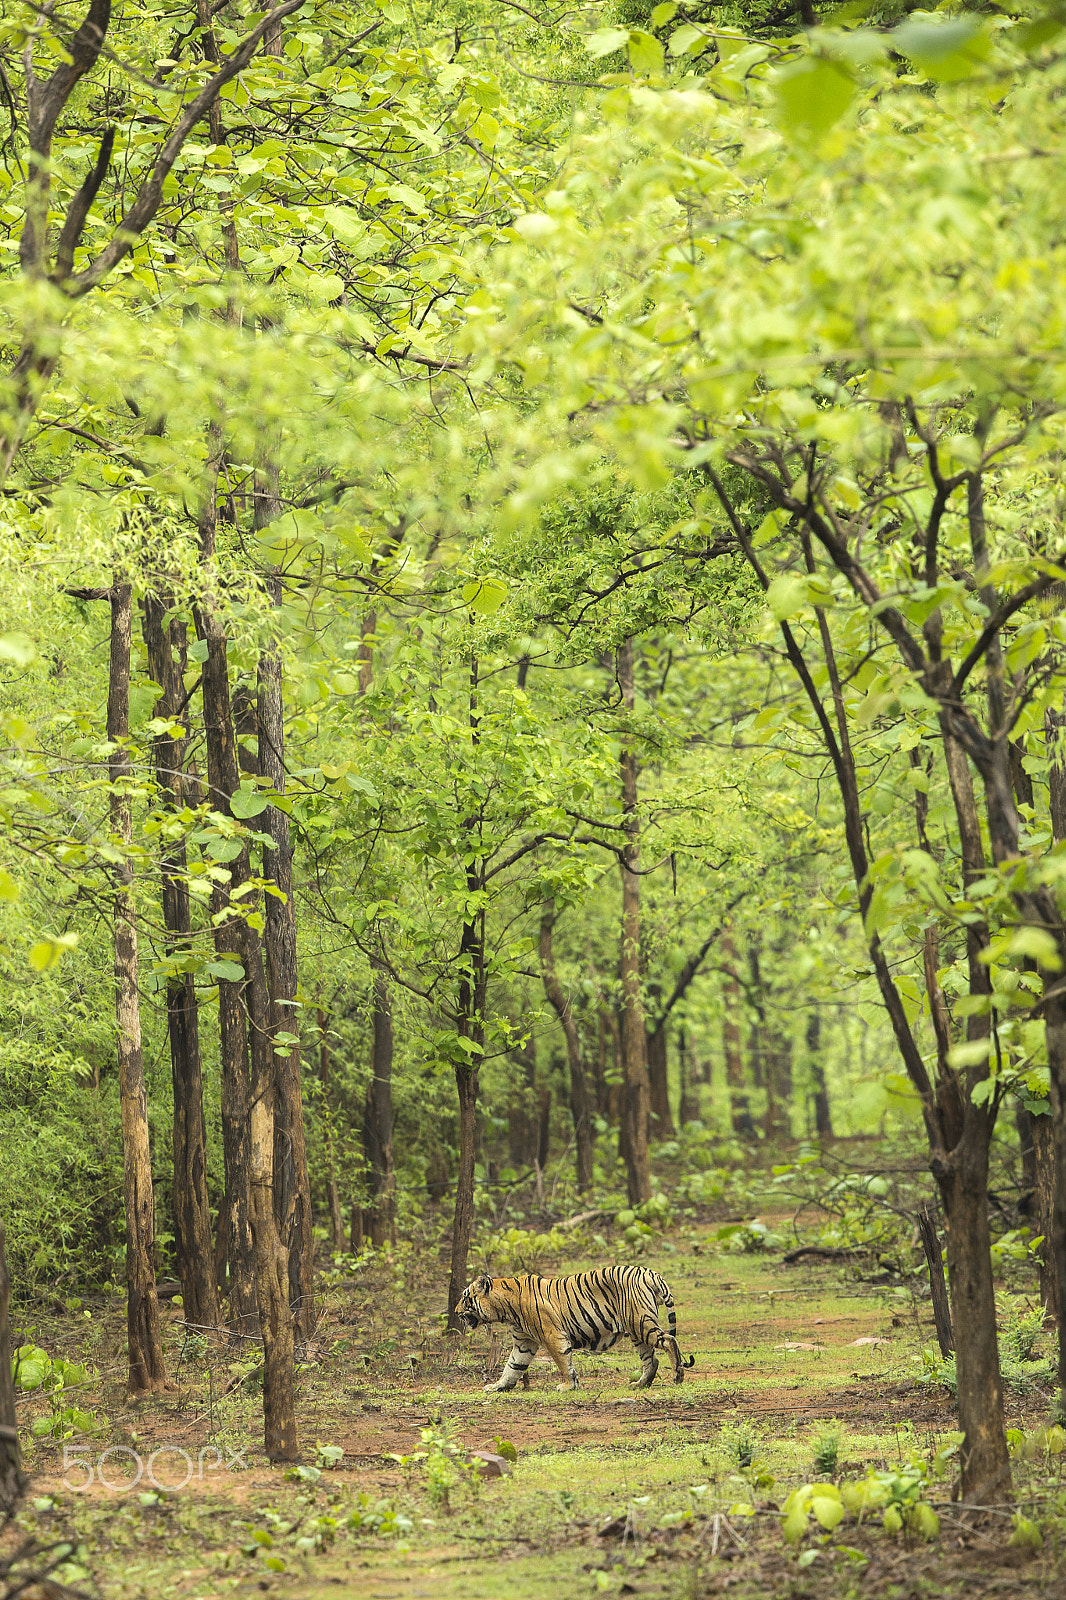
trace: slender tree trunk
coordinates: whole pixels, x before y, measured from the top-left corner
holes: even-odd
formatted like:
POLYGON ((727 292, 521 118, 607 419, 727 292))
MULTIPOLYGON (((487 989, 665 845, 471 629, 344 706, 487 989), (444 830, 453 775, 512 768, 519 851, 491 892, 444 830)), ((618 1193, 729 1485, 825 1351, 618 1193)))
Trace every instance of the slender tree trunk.
POLYGON ((686 1028, 682 1025, 678 1031, 678 1057, 680 1086, 679 1121, 682 1128, 687 1124, 700 1120, 700 1108, 693 1075, 693 1063, 690 1058, 686 1028))
MULTIPOLYGON (((280 1235, 288 1250, 289 1292, 297 1336, 306 1341, 314 1327, 314 1248, 301 1081, 301 1058, 296 1003, 298 985, 297 938, 291 840, 289 818, 282 806, 270 805, 260 823, 273 841, 263 852, 263 875, 278 891, 265 896, 265 945, 270 1024, 277 1091, 275 1099, 274 1206, 280 1235)), ((286 782, 282 653, 274 641, 259 656, 257 709, 259 773, 280 797, 285 794, 286 782)), ((257 530, 266 527, 282 512, 277 467, 270 459, 257 470, 254 521, 257 530)), ((282 587, 279 572, 271 570, 264 583, 276 612, 282 607, 282 587)))
MULTIPOLYGON (((168 974, 166 995, 173 1089, 173 1201, 176 1251, 186 1322, 202 1327, 217 1327, 219 1310, 207 1180, 207 1158, 197 1000, 192 972, 168 974)), ((150 592, 143 601, 143 632, 151 675, 161 688, 154 715, 168 720, 171 728, 156 735, 153 742, 157 787, 165 811, 175 814, 184 808, 184 762, 188 734, 184 674, 187 660, 185 626, 176 619, 165 622, 171 596, 150 592)), ((192 932, 191 906, 186 874, 187 860, 184 834, 179 832, 176 839, 163 844, 161 860, 162 908, 168 959, 175 960, 190 949, 192 932)))
POLYGON ((1022 1169, 1022 1189, 1031 1194, 1035 1192, 1037 1182, 1036 1165, 1036 1156, 1033 1130, 1035 1119, 1022 1103, 1018 1102, 1015 1108, 1015 1123, 1019 1140, 1019 1151, 1022 1169))
POLYGON ((546 997, 558 1016, 566 1042, 569 1070, 570 1102, 575 1132, 576 1162, 576 1184, 579 1192, 586 1192, 593 1184, 593 1135, 590 1100, 580 1036, 569 1001, 559 980, 554 963, 552 936, 555 917, 554 906, 549 900, 543 907, 540 928, 539 949, 543 981, 546 997))
POLYGON ((926 1205, 919 1209, 917 1222, 929 1273, 931 1297, 938 1343, 942 1357, 947 1357, 955 1350, 949 1304, 943 1266, 942 1252, 932 1206, 926 1205))
POLYGON ((520 1071, 517 1081, 512 1081, 508 1102, 508 1146, 510 1163, 517 1171, 534 1163, 536 1148, 536 1137, 533 1110, 536 1088, 536 1051, 534 1038, 531 1034, 511 1052, 511 1059, 520 1071))
POLYGON ((459 1106, 459 1169, 456 1181, 456 1198, 453 1225, 451 1263, 448 1297, 448 1328, 459 1332, 455 1309, 467 1283, 467 1262, 473 1219, 475 1130, 479 1074, 477 1066, 456 1064, 455 1075, 459 1106))
POLYGON ((1034 1157, 1034 1205, 1029 1213, 1036 1225, 1036 1230, 1043 1238, 1039 1259, 1040 1292, 1047 1324, 1059 1324, 1061 1309, 1052 1243, 1055 1225, 1055 1131, 1050 1114, 1031 1117, 1034 1157))
MULTIPOLYGON (((459 954, 459 979, 457 997, 457 1032, 460 1045, 455 1067, 459 1112, 459 1168, 457 1176, 447 1312, 448 1331, 460 1331, 455 1311, 467 1281, 467 1264, 473 1221, 479 1075, 485 1047, 486 965, 486 913, 483 905, 463 926, 459 954)), ((468 835, 470 852, 466 878, 469 895, 481 896, 485 888, 483 843, 478 816, 465 818, 462 829, 468 835)), ((470 658, 469 721, 472 748, 476 751, 479 741, 478 660, 470 658)))
POLYGON ((322 1099, 325 1134, 327 1199, 330 1218, 331 1248, 336 1253, 343 1252, 345 1245, 343 1222, 337 1178, 332 1115, 329 1086, 330 1074, 329 1019, 323 1007, 319 1006, 317 1012, 319 1035, 319 1082, 322 1099))
POLYGON ((830 1139, 834 1137, 824 1066, 821 1057, 821 1015, 817 1009, 812 1009, 808 1016, 806 1034, 808 1061, 815 1115, 815 1129, 819 1139, 830 1139))
POLYGON ((392 1071, 394 1046, 391 1004, 386 974, 382 968, 376 966, 373 973, 373 1011, 372 1077, 368 1090, 364 1128, 364 1143, 369 1171, 370 1203, 368 1210, 371 1240, 376 1250, 382 1248, 387 1240, 395 1241, 395 1179, 393 1149, 392 1071))
MULTIPOLYGON (((648 1132, 650 1099, 640 975, 640 843, 636 751, 627 738, 623 738, 620 759, 623 823, 626 840, 621 860, 622 902, 620 969, 622 997, 620 1023, 621 1063, 624 1081, 624 1156, 627 1172, 627 1193, 631 1205, 639 1205, 651 1198, 648 1132)), ((630 638, 618 649, 616 659, 617 677, 625 709, 631 716, 635 706, 633 642, 630 638)))
POLYGON ((270 1023, 270 1005, 257 932, 246 923, 243 928, 246 972, 250 975, 245 989, 251 1049, 251 1098, 249 1150, 251 1203, 249 1214, 254 1254, 256 1291, 264 1364, 264 1441, 267 1458, 273 1462, 297 1460, 299 1455, 295 1414, 295 1373, 294 1320, 290 1302, 289 1254, 277 1224, 274 1168, 277 1086, 274 1056, 274 1033, 270 1023))
POLYGON ((0 1517, 9 1515, 21 1496, 26 1482, 21 1463, 12 1368, 12 1349, 10 1329, 10 1282, 8 1273, 3 1222, 0 1218, 0 1517))
MULTIPOLYGON (((215 951, 219 961, 240 969, 240 976, 218 978, 225 1190, 219 1224, 226 1229, 225 1252, 229 1266, 229 1326, 238 1336, 257 1332, 258 1314, 254 1252, 251 1228, 250 1159, 249 1147, 251 1094, 248 1031, 244 992, 249 977, 244 965, 245 951, 240 914, 226 915, 232 896, 250 877, 247 843, 242 843, 241 853, 229 863, 229 891, 216 884, 211 899, 215 951)), ((194 610, 198 635, 208 648, 203 667, 203 701, 209 804, 223 815, 231 815, 230 800, 239 783, 224 626, 212 603, 207 598, 194 610)))
POLYGON ((748 944, 749 972, 754 1013, 749 1029, 749 1050, 753 1064, 753 1075, 757 1086, 764 1086, 766 1094, 764 1129, 767 1138, 772 1138, 777 1131, 778 1118, 775 1089, 774 1055, 767 1036, 765 1002, 760 965, 758 945, 754 936, 748 944))
POLYGON ((723 1025, 723 1048, 727 1081, 729 1088, 733 1131, 739 1137, 750 1140, 756 1135, 747 1088, 741 1044, 741 989, 735 972, 736 952, 732 929, 724 928, 719 939, 724 971, 722 978, 723 1025))
POLYGON ((115 868, 114 925, 114 969, 116 989, 117 1043, 123 1144, 126 1229, 127 1316, 129 1384, 130 1393, 161 1390, 167 1384, 155 1277, 154 1201, 139 1007, 137 925, 130 851, 132 843, 131 768, 128 744, 132 611, 131 585, 115 581, 110 594, 111 623, 107 731, 109 745, 110 819, 112 836, 123 857, 115 868))
POLYGON ((675 1137, 676 1129, 669 1101, 668 1070, 667 1025, 665 1017, 661 1017, 653 1028, 646 1032, 646 1053, 649 1081, 649 1107, 655 1134, 658 1139, 669 1139, 675 1137))

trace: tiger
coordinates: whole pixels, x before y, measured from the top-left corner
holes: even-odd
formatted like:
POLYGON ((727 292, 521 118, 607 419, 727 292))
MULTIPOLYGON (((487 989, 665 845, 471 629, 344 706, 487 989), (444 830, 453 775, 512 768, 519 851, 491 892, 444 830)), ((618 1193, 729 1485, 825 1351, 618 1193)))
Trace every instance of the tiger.
POLYGON ((628 1334, 640 1352, 641 1372, 632 1385, 643 1390, 653 1382, 659 1367, 656 1350, 668 1352, 674 1364, 674 1383, 683 1383, 683 1368, 695 1366, 695 1356, 682 1357, 676 1336, 675 1302, 663 1276, 648 1267, 617 1265, 555 1278, 526 1274, 510 1277, 492 1277, 483 1272, 464 1291, 456 1307, 456 1318, 469 1332, 484 1324, 503 1323, 514 1333, 514 1345, 498 1382, 484 1385, 486 1392, 510 1391, 521 1380, 528 1387, 528 1368, 538 1348, 544 1347, 566 1381, 557 1387, 574 1390, 579 1387, 572 1352, 578 1348, 600 1353, 612 1347, 623 1334, 628 1334), (658 1306, 667 1308, 669 1331, 665 1333, 659 1323, 658 1306))

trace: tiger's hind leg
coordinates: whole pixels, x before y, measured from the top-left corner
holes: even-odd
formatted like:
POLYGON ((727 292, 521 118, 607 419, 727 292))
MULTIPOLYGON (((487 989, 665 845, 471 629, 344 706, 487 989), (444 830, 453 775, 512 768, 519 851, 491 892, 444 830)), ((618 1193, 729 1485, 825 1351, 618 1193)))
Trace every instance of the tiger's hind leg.
POLYGON ((516 1342, 511 1351, 500 1378, 496 1383, 484 1385, 486 1392, 506 1392, 516 1387, 519 1377, 523 1379, 524 1386, 528 1386, 528 1369, 536 1349, 531 1344, 516 1342))
POLYGON ((633 1386, 639 1389, 647 1389, 654 1380, 658 1370, 659 1364, 652 1345, 645 1343, 638 1343, 637 1348, 640 1356, 642 1369, 640 1377, 634 1380, 633 1386))

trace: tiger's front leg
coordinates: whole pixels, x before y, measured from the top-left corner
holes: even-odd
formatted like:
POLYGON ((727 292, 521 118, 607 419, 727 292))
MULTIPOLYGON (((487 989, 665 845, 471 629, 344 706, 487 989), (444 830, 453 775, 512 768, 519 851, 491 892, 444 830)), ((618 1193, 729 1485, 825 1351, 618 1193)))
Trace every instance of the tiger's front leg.
POLYGON ((565 1381, 557 1387, 561 1389, 576 1390, 579 1386, 571 1346, 563 1335, 554 1331, 546 1332, 543 1339, 544 1347, 556 1364, 560 1374, 565 1381))
POLYGON ((515 1388, 520 1378, 527 1382, 527 1373, 535 1351, 534 1346, 516 1342, 511 1351, 500 1378, 496 1383, 484 1385, 486 1392, 504 1392, 515 1388))

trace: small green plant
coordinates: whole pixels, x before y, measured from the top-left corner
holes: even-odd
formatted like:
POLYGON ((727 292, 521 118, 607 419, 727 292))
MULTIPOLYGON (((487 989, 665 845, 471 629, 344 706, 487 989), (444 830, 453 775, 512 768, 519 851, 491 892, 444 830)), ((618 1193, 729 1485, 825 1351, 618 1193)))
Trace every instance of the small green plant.
POLYGON ((756 1217, 751 1222, 728 1224, 716 1230, 715 1238, 723 1252, 733 1254, 749 1254, 783 1248, 784 1240, 756 1217))
POLYGON ((1037 1346, 1044 1332, 1044 1311, 1042 1306, 1032 1307, 1012 1306, 1008 1312, 1005 1324, 1000 1337, 1001 1356, 1016 1363, 1034 1362, 1037 1346))
POLYGON ((831 1423, 817 1437, 814 1444, 813 1461, 815 1472, 819 1478, 832 1479, 837 1476, 841 1441, 840 1431, 837 1424, 831 1423))
POLYGON ((40 1393, 47 1396, 50 1406, 50 1414, 35 1419, 30 1428, 31 1436, 38 1438, 50 1437, 60 1441, 68 1440, 76 1434, 91 1434, 103 1431, 108 1425, 108 1419, 94 1410, 86 1410, 70 1402, 70 1392, 84 1387, 90 1382, 90 1372, 86 1366, 59 1358, 52 1359, 46 1351, 31 1342, 17 1347, 12 1358, 12 1375, 15 1389, 23 1393, 40 1393))

